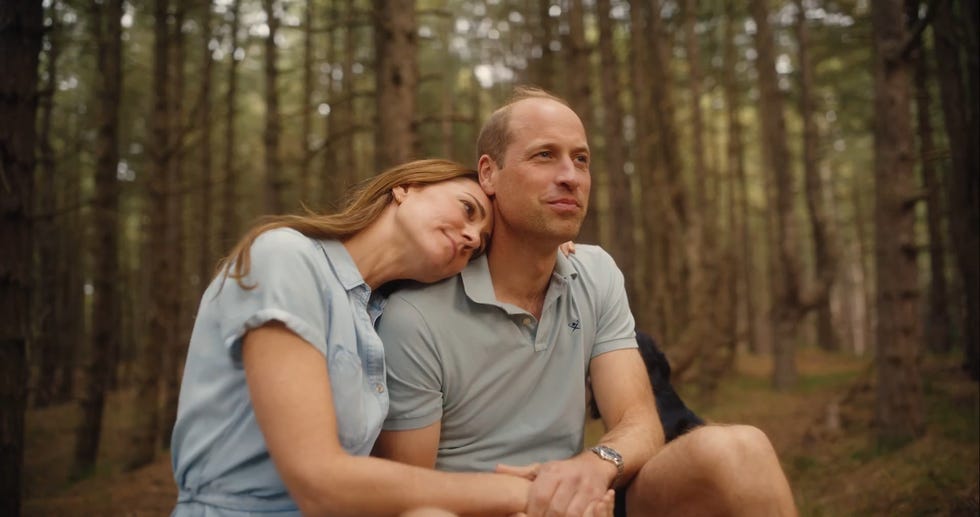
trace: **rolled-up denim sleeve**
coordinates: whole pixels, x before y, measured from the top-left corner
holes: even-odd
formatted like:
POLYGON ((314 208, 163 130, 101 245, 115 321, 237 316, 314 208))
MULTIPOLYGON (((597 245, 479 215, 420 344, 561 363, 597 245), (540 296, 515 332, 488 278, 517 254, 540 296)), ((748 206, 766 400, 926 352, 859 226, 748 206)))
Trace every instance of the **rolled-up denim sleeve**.
POLYGON ((314 241, 293 230, 278 229, 266 232, 259 236, 252 245, 250 270, 243 282, 252 289, 244 289, 233 279, 226 279, 219 296, 225 317, 219 321, 222 341, 236 365, 240 365, 242 339, 247 332, 273 321, 280 322, 287 328, 326 356, 327 308, 324 303, 322 274, 318 270, 322 263, 322 251, 314 241))

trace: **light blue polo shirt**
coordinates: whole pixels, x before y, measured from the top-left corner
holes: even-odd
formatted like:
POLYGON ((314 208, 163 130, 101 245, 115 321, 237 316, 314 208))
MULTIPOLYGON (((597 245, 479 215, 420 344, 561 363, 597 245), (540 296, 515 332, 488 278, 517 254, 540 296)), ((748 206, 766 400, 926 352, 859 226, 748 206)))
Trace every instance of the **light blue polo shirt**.
POLYGON ((244 291, 234 280, 217 277, 203 295, 190 341, 171 446, 173 469, 180 496, 173 515, 244 515, 252 512, 299 515, 298 507, 291 499, 269 455, 253 411, 241 359, 242 338, 247 331, 276 319, 323 354, 333 393, 340 443, 349 454, 366 455, 370 452, 388 408, 383 347, 373 325, 383 306, 383 299, 372 294, 345 247, 337 241, 311 239, 291 229, 275 229, 258 236, 251 249, 251 270, 245 281, 256 288, 244 291))
POLYGON ((567 258, 559 253, 545 298, 540 321, 523 309, 496 299, 485 256, 473 261, 460 275, 432 285, 415 285, 392 293, 377 327, 385 345, 391 408, 384 426, 386 430, 421 429, 441 419, 441 431, 436 468, 452 471, 490 471, 498 463, 520 465, 568 458, 582 450, 586 404, 585 381, 591 359, 605 352, 636 347, 633 318, 629 309, 622 275, 611 257, 598 246, 576 245, 576 252, 567 258))

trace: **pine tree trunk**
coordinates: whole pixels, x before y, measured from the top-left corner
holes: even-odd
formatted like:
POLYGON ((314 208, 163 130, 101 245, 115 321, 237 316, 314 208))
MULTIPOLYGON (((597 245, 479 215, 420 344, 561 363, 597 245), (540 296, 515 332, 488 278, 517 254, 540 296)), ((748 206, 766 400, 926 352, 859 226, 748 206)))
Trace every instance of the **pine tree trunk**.
MULTIPOLYGON (((58 329, 63 322, 57 319, 58 279, 55 273, 58 269, 58 245, 62 237, 60 227, 55 222, 58 169, 54 150, 52 146, 52 116, 59 77, 58 64, 61 48, 61 28, 57 16, 53 16, 45 31, 48 45, 46 56, 46 77, 39 93, 38 155, 39 165, 35 188, 36 198, 35 240, 37 261, 34 276, 37 294, 32 311, 35 331, 33 353, 36 357, 37 374, 31 383, 34 407, 45 407, 54 401, 57 382, 58 355, 62 344, 58 339, 58 329)), ((57 7, 53 5, 48 8, 52 11, 57 7)))
POLYGON ((172 130, 170 126, 169 53, 169 0, 154 0, 153 87, 153 109, 151 116, 152 139, 149 149, 152 167, 148 184, 147 209, 148 226, 144 233, 147 237, 144 255, 145 271, 156 284, 149 301, 144 346, 136 361, 133 423, 125 469, 132 470, 150 463, 155 456, 160 417, 159 398, 160 366, 163 361, 163 351, 172 343, 177 323, 174 308, 177 295, 173 272, 176 266, 173 262, 174 233, 171 227, 173 204, 169 196, 174 183, 171 176, 172 130))
MULTIPOLYGON (((951 348, 950 332, 951 324, 947 303, 948 295, 946 280, 946 252, 942 228, 942 216, 944 209, 942 202, 940 179, 935 166, 937 152, 934 142, 931 116, 932 100, 929 89, 930 77, 928 61, 924 56, 924 43, 915 53, 914 83, 919 156, 923 186, 927 197, 927 223, 929 243, 929 274, 928 305, 924 331, 924 348, 946 354, 951 348)), ((920 0, 906 0, 906 10, 910 24, 919 21, 920 0)))
POLYGON ((817 281, 820 285, 813 295, 821 294, 820 299, 803 300, 804 304, 815 303, 817 311, 817 345, 824 349, 835 351, 840 349, 840 343, 834 329, 837 325, 832 321, 829 292, 836 279, 837 263, 837 244, 832 219, 824 203, 827 197, 823 180, 820 173, 820 139, 815 117, 817 108, 813 96, 813 67, 810 56, 809 32, 806 20, 806 10, 803 0, 795 0, 798 11, 796 23, 797 40, 799 52, 800 88, 799 106, 803 127, 803 161, 806 205, 811 227, 817 281))
MULTIPOLYGON (((562 83, 556 77, 556 57, 551 45, 557 34, 557 20, 550 15, 552 0, 537 0, 530 2, 535 4, 537 9, 537 29, 533 34, 534 45, 540 49, 540 57, 536 60, 532 61, 530 78, 532 84, 549 91, 555 91, 556 86, 562 83)), ((560 94, 563 92, 554 92, 560 94)))
POLYGON ((313 205, 314 201, 311 197, 316 191, 311 173, 312 158, 311 139, 313 135, 312 124, 314 85, 314 31, 313 31, 315 8, 313 0, 306 0, 304 8, 302 66, 302 86, 301 133, 298 139, 300 157, 299 172, 299 200, 307 206, 313 205))
POLYGON ((118 287, 119 267, 119 230, 118 226, 119 192, 117 169, 119 158, 119 107, 122 83, 121 64, 121 32, 122 0, 115 0, 93 8, 93 25, 96 31, 97 61, 100 72, 97 93, 99 106, 95 180, 96 200, 93 206, 93 227, 96 233, 92 250, 94 259, 92 327, 88 361, 85 367, 85 387, 80 402, 82 416, 76 432, 75 452, 72 476, 76 478, 89 474, 94 467, 97 459, 105 400, 113 372, 113 358, 119 348, 119 328, 120 306, 118 287))
POLYGON ((980 258, 980 241, 980 211, 980 182, 977 172, 980 167, 977 142, 980 117, 977 105, 977 74, 976 19, 976 2, 964 1, 960 6, 964 12, 953 12, 952 2, 936 2, 937 11, 934 24, 934 47, 947 137, 950 145, 952 167, 947 187, 948 199, 950 243, 955 243, 954 249, 966 303, 966 308, 962 325, 964 355, 964 368, 975 381, 980 377, 980 358, 978 354, 980 335, 980 258), (965 62, 968 68, 965 72, 960 63, 965 62))
POLYGON ((285 190, 287 183, 280 156, 280 146, 281 124, 279 108, 278 73, 278 56, 276 40, 280 23, 278 11, 280 7, 277 0, 263 0, 263 6, 266 16, 269 33, 265 39, 264 68, 265 96, 265 124, 263 133, 265 176, 265 212, 271 214, 281 214, 285 207, 285 190))
POLYGON ((34 182, 37 94, 39 54, 43 35, 41 2, 29 1, 10 1, 0 4, 0 68, 6 76, 0 83, 0 142, 0 169, 3 173, 6 193, 0 197, 0 238, 4 244, 0 249, 0 314, 4 315, 0 320, 0 438, 0 515, 18 517, 21 513, 22 475, 24 444, 24 432, 28 371, 26 352, 31 302, 30 286, 33 245, 31 216, 34 182))
POLYGON ((201 107, 198 113, 198 121, 201 131, 201 139, 199 145, 199 155, 201 175, 201 189, 198 200, 198 220, 201 224, 197 230, 199 252, 197 268, 196 292, 200 293, 206 288, 213 273, 216 256, 214 245, 214 206, 216 200, 214 196, 214 177, 212 153, 213 149, 213 129, 212 118, 213 114, 212 86, 214 62, 210 46, 213 34, 212 0, 210 0, 202 5, 201 25, 202 27, 201 40, 202 63, 201 68, 201 107))
POLYGON ((924 430, 923 421, 921 383, 918 365, 920 342, 918 300, 917 248, 915 233, 915 201, 917 187, 914 174, 909 90, 911 63, 897 52, 906 37, 902 0, 881 0, 872 5, 872 19, 875 47, 875 249, 878 320, 876 365, 877 369, 876 416, 879 440, 885 443, 901 442, 919 436, 924 430))
POLYGON ((624 116, 621 98, 620 71, 621 67, 616 55, 613 25, 610 19, 610 0, 598 0, 596 6, 599 36, 598 44, 602 71, 599 85, 604 107, 602 129, 605 140, 603 166, 609 179, 612 228, 616 228, 611 234, 611 253, 620 269, 624 272, 628 297, 635 310, 642 299, 642 285, 640 275, 636 270, 636 250, 634 238, 634 210, 629 176, 626 170, 627 147, 622 125, 624 116))
POLYGON ((378 171, 410 160, 415 156, 416 130, 414 121, 415 111, 415 99, 418 81, 417 58, 417 43, 414 0, 375 0, 375 34, 377 70, 377 128, 375 146, 375 166, 378 171))
POLYGON ((183 364, 191 329, 193 301, 189 299, 188 265, 189 237, 186 216, 191 196, 185 194, 192 191, 185 163, 187 132, 184 121, 189 119, 184 104, 186 87, 185 74, 186 46, 183 30, 187 9, 187 0, 176 0, 170 45, 171 56, 170 60, 173 90, 169 106, 172 148, 170 179, 172 187, 168 196, 168 226, 172 233, 172 245, 166 249, 174 269, 169 273, 173 283, 170 314, 174 317, 173 321, 172 338, 163 344, 161 375, 162 402, 156 435, 162 447, 169 446, 172 427, 176 417, 180 379, 180 370, 183 364))
POLYGON ((787 389, 795 384, 797 376, 795 361, 795 344, 799 324, 804 314, 800 302, 799 286, 801 269, 797 231, 793 202, 794 183, 786 137, 782 95, 779 90, 775 64, 774 37, 768 18, 769 11, 765 0, 751 0, 750 5, 756 28, 756 41, 760 112, 766 164, 775 182, 776 222, 776 249, 770 251, 777 257, 778 273, 773 279, 774 284, 772 313, 774 334, 774 365, 772 381, 775 389, 787 389))
POLYGON ((234 0, 230 6, 231 16, 231 25, 229 29, 230 48, 229 65, 227 72, 227 88, 224 99, 225 109, 225 128, 223 146, 223 170, 222 211, 222 254, 238 239, 239 227, 239 219, 236 207, 238 200, 238 174, 235 156, 236 136, 237 95, 238 83, 239 49, 244 55, 244 50, 239 45, 238 35, 240 20, 240 0, 234 0))

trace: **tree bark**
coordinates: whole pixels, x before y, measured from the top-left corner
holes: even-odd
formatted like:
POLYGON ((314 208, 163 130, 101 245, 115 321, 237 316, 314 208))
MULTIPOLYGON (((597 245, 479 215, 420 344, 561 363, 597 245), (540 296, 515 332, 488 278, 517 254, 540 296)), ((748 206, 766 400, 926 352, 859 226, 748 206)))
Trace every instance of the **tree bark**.
POLYGON ((238 35, 240 20, 240 0, 234 0, 230 6, 231 16, 231 25, 229 29, 229 34, 231 53, 229 57, 229 66, 227 72, 227 81, 228 85, 224 99, 225 109, 225 127, 223 147, 223 167, 222 232, 223 250, 231 247, 238 237, 239 230, 238 215, 236 208, 238 200, 238 188, 239 178, 235 156, 236 137, 237 93, 238 86, 239 46, 238 35))
POLYGON ((174 231, 171 225, 174 206, 169 197, 173 186, 172 169, 170 163, 172 149, 171 145, 169 71, 169 0, 154 0, 153 81, 153 110, 151 114, 152 139, 149 148, 152 167, 148 184, 146 244, 144 256, 147 274, 156 281, 157 289, 153 290, 149 302, 144 347, 137 359, 135 374, 134 418, 125 468, 132 471, 151 462, 155 456, 160 417, 159 398, 160 366, 163 362, 163 351, 170 347, 175 337, 177 296, 176 281, 172 273, 177 265, 173 264, 174 231))
POLYGON ((825 201, 827 197, 824 181, 820 173, 820 137, 815 118, 817 109, 813 92, 814 82, 810 51, 809 32, 806 19, 806 9, 803 0, 795 0, 798 11, 796 29, 799 54, 799 79, 800 89, 799 106, 803 127, 803 142, 804 190, 813 241, 814 259, 819 292, 823 295, 811 301, 816 304, 818 346, 831 351, 840 350, 839 338, 834 330, 837 326, 832 320, 829 292, 837 277, 837 240, 832 218, 828 212, 825 201))
POLYGON ((278 11, 281 7, 277 0, 263 0, 263 8, 265 12, 269 33, 265 41, 264 68, 265 92, 265 123, 263 135, 265 175, 265 212, 271 214, 281 214, 285 207, 285 192, 288 182, 285 176, 280 155, 280 146, 281 124, 279 108, 278 73, 278 56, 276 40, 280 23, 278 11))
POLYGON ((611 234, 611 253, 625 276, 628 297, 634 307, 638 307, 641 300, 642 285, 640 276, 636 269, 634 231, 633 201, 630 185, 631 179, 626 170, 627 147, 623 129, 624 116, 621 98, 620 72, 621 66, 616 55, 613 25, 610 19, 610 0, 597 0, 596 7, 599 36, 598 45, 602 72, 599 85, 601 96, 604 100, 602 131, 604 136, 603 163, 610 186, 610 200, 612 225, 615 230, 611 234))
POLYGON ((76 478, 89 474, 95 466, 98 452, 106 393, 109 388, 114 370, 114 357, 118 356, 120 310, 119 291, 119 185, 117 179, 117 169, 119 161, 119 108, 122 90, 121 53, 121 34, 122 0, 112 0, 101 6, 93 3, 93 25, 95 29, 99 83, 97 87, 98 131, 96 143, 95 200, 93 207, 93 227, 96 234, 92 250, 94 259, 92 328, 88 362, 85 367, 85 388, 79 402, 82 416, 76 432, 75 452, 72 476, 76 478))
POLYGON ((415 100, 418 80, 417 57, 417 43, 414 0, 375 0, 375 20, 377 111, 377 128, 375 144, 375 166, 378 171, 411 160, 415 155, 416 135, 415 118, 415 100))
POLYGON ((977 74, 976 21, 968 17, 977 15, 975 2, 965 1, 960 4, 962 12, 953 12, 953 2, 936 2, 937 10, 934 26, 934 47, 947 137, 950 145, 952 166, 947 188, 949 208, 949 224, 950 242, 955 244, 954 249, 966 303, 966 308, 962 325, 964 356, 964 368, 974 380, 980 379, 980 358, 978 352, 980 337, 980 253, 977 249, 980 245, 980 181, 977 174, 980 164, 977 141, 980 136, 980 116, 977 105, 977 74), (968 69, 964 72, 961 62, 966 62, 968 69), (966 41, 959 39, 960 34, 966 41))
POLYGON ((214 245, 214 208, 215 203, 214 188, 214 175, 212 154, 213 150, 213 86, 212 88, 214 62, 210 45, 213 37, 212 0, 208 0, 202 6, 201 22, 202 28, 200 45, 202 54, 201 77, 201 107, 198 113, 198 123, 200 127, 201 135, 199 150, 201 177, 201 189, 198 199, 198 214, 200 225, 197 231, 199 252, 196 277, 195 292, 201 292, 206 288, 213 273, 216 256, 214 245))
MULTIPOLYGON (((58 245, 63 237, 61 228, 56 223, 56 194, 58 187, 58 169, 54 150, 52 146, 52 116, 59 77, 58 72, 58 63, 61 51, 61 27, 56 16, 51 16, 51 21, 45 29, 48 46, 46 54, 44 81, 39 94, 38 153, 39 166, 35 188, 36 198, 35 240, 37 261, 34 275, 37 292, 32 313, 35 331, 32 352, 36 356, 37 374, 31 383, 34 407, 44 407, 54 402, 57 383, 57 372, 58 356, 63 344, 58 338, 58 330, 63 321, 56 319, 59 313, 57 303, 60 279, 57 275, 59 261, 58 245)), ((53 3, 48 9, 52 13, 58 7, 53 3)))
MULTIPOLYGON (((935 166, 937 152, 934 142, 931 116, 932 100, 929 88, 930 80, 929 63, 923 51, 925 45, 920 45, 914 53, 914 83, 919 157, 923 187, 927 195, 926 216, 929 240, 929 281, 927 314, 924 331, 924 341, 925 349, 946 354, 951 348, 950 332, 951 323, 948 307, 948 291, 946 283, 946 254, 942 226, 942 215, 944 211, 942 200, 940 178, 935 166)), ((909 25, 919 21, 919 8, 922 3, 918 0, 906 0, 906 9, 909 25)))
POLYGON ((0 314, 5 315, 0 320, 0 515, 18 517, 21 513, 22 476, 27 380, 26 348, 29 329, 30 287, 33 246, 31 215, 34 181, 38 67, 43 32, 41 3, 29 0, 11 1, 0 3, 0 70, 4 70, 4 78, 0 83, 0 142, 0 174, 3 178, 5 194, 0 197, 0 238, 4 244, 0 249, 0 314))
POLYGON ((876 365, 877 369, 876 408, 877 436, 882 443, 899 443, 919 436, 924 430, 920 373, 918 367, 920 340, 918 302, 917 246, 915 239, 915 215, 916 185, 913 166, 909 84, 911 65, 898 51, 906 37, 902 0, 880 0, 871 6, 875 48, 875 249, 878 320, 876 365))
POLYGON ((760 95, 760 110, 766 165, 775 181, 776 223, 775 233, 777 249, 771 252, 776 254, 779 272, 774 278, 772 318, 775 334, 774 351, 773 386, 777 389, 787 389, 795 384, 797 377, 795 361, 795 343, 800 322, 805 313, 801 303, 800 283, 802 266, 798 252, 800 248, 793 202, 794 183, 786 135, 782 95, 779 89, 775 63, 774 36, 768 18, 767 0, 751 0, 750 4, 753 18, 756 25, 756 39, 758 79, 760 95))

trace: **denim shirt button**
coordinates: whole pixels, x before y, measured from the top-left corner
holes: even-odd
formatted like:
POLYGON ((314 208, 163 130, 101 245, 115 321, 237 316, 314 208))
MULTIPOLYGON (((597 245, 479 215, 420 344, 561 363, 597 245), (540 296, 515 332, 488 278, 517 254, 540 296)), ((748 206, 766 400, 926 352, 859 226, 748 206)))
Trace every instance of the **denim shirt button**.
POLYGON ((377 392, 378 393, 384 393, 385 389, 385 388, 382 384, 378 383, 375 384, 375 389, 377 392))

